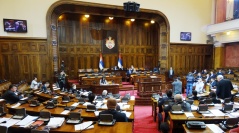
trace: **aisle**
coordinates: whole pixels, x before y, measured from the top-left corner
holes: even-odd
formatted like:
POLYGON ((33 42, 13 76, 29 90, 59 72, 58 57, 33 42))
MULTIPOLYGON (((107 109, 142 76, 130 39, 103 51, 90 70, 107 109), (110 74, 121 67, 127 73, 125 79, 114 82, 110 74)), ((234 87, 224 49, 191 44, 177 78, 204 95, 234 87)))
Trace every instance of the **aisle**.
POLYGON ((133 133, 160 133, 157 129, 157 122, 155 122, 153 121, 153 117, 151 115, 151 108, 153 107, 149 106, 135 106, 134 111, 135 116, 133 117, 135 117, 133 133))

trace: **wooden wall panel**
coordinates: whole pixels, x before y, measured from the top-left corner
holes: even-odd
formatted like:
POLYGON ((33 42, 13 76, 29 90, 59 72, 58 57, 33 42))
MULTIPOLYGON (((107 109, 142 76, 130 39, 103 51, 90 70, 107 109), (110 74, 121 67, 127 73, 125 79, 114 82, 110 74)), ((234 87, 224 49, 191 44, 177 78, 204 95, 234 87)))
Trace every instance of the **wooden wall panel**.
MULTIPOLYGON (((83 20, 82 15, 78 14, 63 14, 62 19, 58 20, 59 54, 59 61, 63 60, 68 64, 66 57, 73 56, 75 57, 73 62, 74 62, 74 70, 71 69, 71 74, 75 74, 77 76, 78 69, 98 69, 99 55, 101 50, 101 46, 104 38, 99 34, 103 29, 103 31, 112 30, 117 31, 117 42, 119 51, 113 54, 103 54, 103 61, 106 68, 111 68, 117 66, 118 58, 118 52, 122 53, 121 54, 124 68, 129 68, 132 64, 136 68, 145 68, 150 70, 157 66, 159 54, 159 50, 158 32, 159 26, 157 23, 153 24, 149 24, 146 20, 138 20, 134 22, 120 18, 116 18, 112 21, 107 21, 102 17, 92 16, 88 19, 83 20)), ((69 68, 66 68, 66 71, 69 71, 69 68)))
POLYGON ((48 61, 49 56, 47 51, 49 46, 45 45, 47 44, 45 39, 26 39, 6 38, 2 38, 4 39, 0 39, 0 50, 1 48, 0 56, 0 60, 2 64, 0 76, 1 78, 5 78, 13 83, 17 83, 22 80, 27 80, 29 83, 35 76, 40 80, 44 81, 48 80, 51 80, 50 76, 51 74, 50 70, 50 66, 46 66, 50 63, 48 61))
POLYGON ((186 74, 191 71, 195 70, 195 69, 200 71, 203 69, 210 69, 212 68, 213 46, 211 45, 206 45, 190 44, 192 45, 184 44, 171 44, 170 47, 170 53, 169 58, 170 56, 169 62, 169 66, 172 66, 175 71, 176 74, 186 74), (210 64, 207 62, 211 62, 210 64))

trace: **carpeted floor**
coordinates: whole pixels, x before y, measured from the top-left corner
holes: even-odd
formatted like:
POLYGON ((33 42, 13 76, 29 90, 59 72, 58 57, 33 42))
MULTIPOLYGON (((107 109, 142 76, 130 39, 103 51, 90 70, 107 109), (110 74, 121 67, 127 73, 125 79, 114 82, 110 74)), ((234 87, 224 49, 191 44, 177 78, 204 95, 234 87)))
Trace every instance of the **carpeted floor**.
POLYGON ((134 111, 134 124, 133 133, 160 133, 157 129, 157 122, 155 122, 154 123, 153 118, 151 114, 151 111, 152 107, 150 106, 135 106, 134 111))

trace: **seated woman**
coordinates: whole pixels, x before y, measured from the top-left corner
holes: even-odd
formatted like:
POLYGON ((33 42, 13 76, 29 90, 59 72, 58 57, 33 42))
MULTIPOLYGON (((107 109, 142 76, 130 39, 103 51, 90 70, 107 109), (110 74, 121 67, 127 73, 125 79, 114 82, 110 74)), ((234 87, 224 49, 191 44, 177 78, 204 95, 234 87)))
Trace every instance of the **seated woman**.
POLYGON ((108 83, 106 79, 105 80, 105 76, 102 76, 101 80, 100 78, 100 85, 108 85, 108 83))
POLYGON ((46 92, 47 92, 47 88, 49 87, 49 82, 45 82, 41 88, 41 91, 46 92))
POLYGON ((194 100, 200 100, 202 98, 197 96, 198 92, 195 90, 193 90, 192 94, 194 95, 191 97, 189 97, 189 99, 194 100))

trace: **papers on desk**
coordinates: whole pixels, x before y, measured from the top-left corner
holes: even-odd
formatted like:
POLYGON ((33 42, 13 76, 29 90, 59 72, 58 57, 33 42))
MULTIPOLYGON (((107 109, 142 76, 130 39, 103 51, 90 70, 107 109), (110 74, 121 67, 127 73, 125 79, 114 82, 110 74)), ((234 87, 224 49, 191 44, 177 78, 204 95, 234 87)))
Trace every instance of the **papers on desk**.
POLYGON ((25 97, 19 100, 25 100, 29 98, 27 97, 25 97))
POLYGON ((83 92, 82 95, 87 96, 88 96, 89 92, 83 92))
POLYGON ((75 127, 75 131, 77 131, 77 130, 83 130, 87 128, 87 129, 91 129, 94 128, 94 125, 91 125, 93 123, 92 121, 84 122, 82 124, 78 124, 74 126, 75 127), (90 126, 91 125, 91 126, 90 126), (88 126, 89 126, 89 127, 88 126), (88 128, 87 127, 88 127, 88 128))
POLYGON ((18 103, 12 106, 11 107, 11 108, 15 108, 20 106, 22 104, 18 103))
POLYGON ((135 96, 132 96, 131 95, 130 100, 135 100, 135 96))
POLYGON ((65 118, 63 117, 53 117, 55 118, 50 118, 50 120, 48 124, 46 125, 49 126, 51 128, 56 128, 61 126, 65 120, 65 118))
POLYGON ((2 126, 9 127, 14 125, 20 121, 22 120, 13 119, 9 119, 5 121, 7 122, 5 123, 1 123, 0 126, 2 126))
POLYGON ((86 105, 92 104, 90 102, 86 102, 82 105, 84 106, 88 106, 86 105))
POLYGON ((190 118, 194 118, 194 115, 190 112, 184 112, 184 113, 188 119, 190 116, 190 118))
POLYGON ((224 133, 224 131, 218 126, 214 124, 206 124, 207 127, 214 132, 220 133, 224 133))
POLYGON ((237 112, 233 112, 226 115, 229 116, 231 118, 235 118, 239 117, 239 113, 237 112))
POLYGON ((71 111, 69 110, 64 110, 64 111, 60 113, 62 114, 67 114, 71 111))
POLYGON ((127 103, 118 103, 118 105, 119 105, 121 110, 124 110, 130 108, 130 105, 127 105, 127 103))
POLYGON ((206 114, 208 113, 206 113, 201 114, 206 118, 216 117, 215 116, 215 115, 211 113, 206 114))
POLYGON ((35 93, 37 94, 41 94, 43 92, 36 91, 35 93))
POLYGON ((100 111, 94 111, 95 116, 99 116, 100 111))
POLYGON ((23 126, 27 125, 32 122, 32 123, 39 117, 35 116, 31 116, 29 115, 22 120, 15 125, 22 126, 23 126))
POLYGON ((6 100, 4 99, 0 99, 0 102, 6 100))
POLYGON ((129 118, 130 117, 132 113, 130 112, 122 111, 122 113, 125 113, 127 118, 129 118))
POLYGON ((191 109, 192 111, 196 111, 198 108, 198 106, 192 105, 191 104, 191 109))
POLYGON ((58 96, 53 97, 56 99, 60 97, 58 96))
POLYGON ((215 116, 225 116, 225 114, 219 110, 217 109, 209 109, 210 112, 215 116))
POLYGON ((59 90, 61 89, 59 88, 53 88, 54 91, 59 90))
POLYGON ((75 103, 70 106, 76 107, 80 104, 79 103, 75 103))

